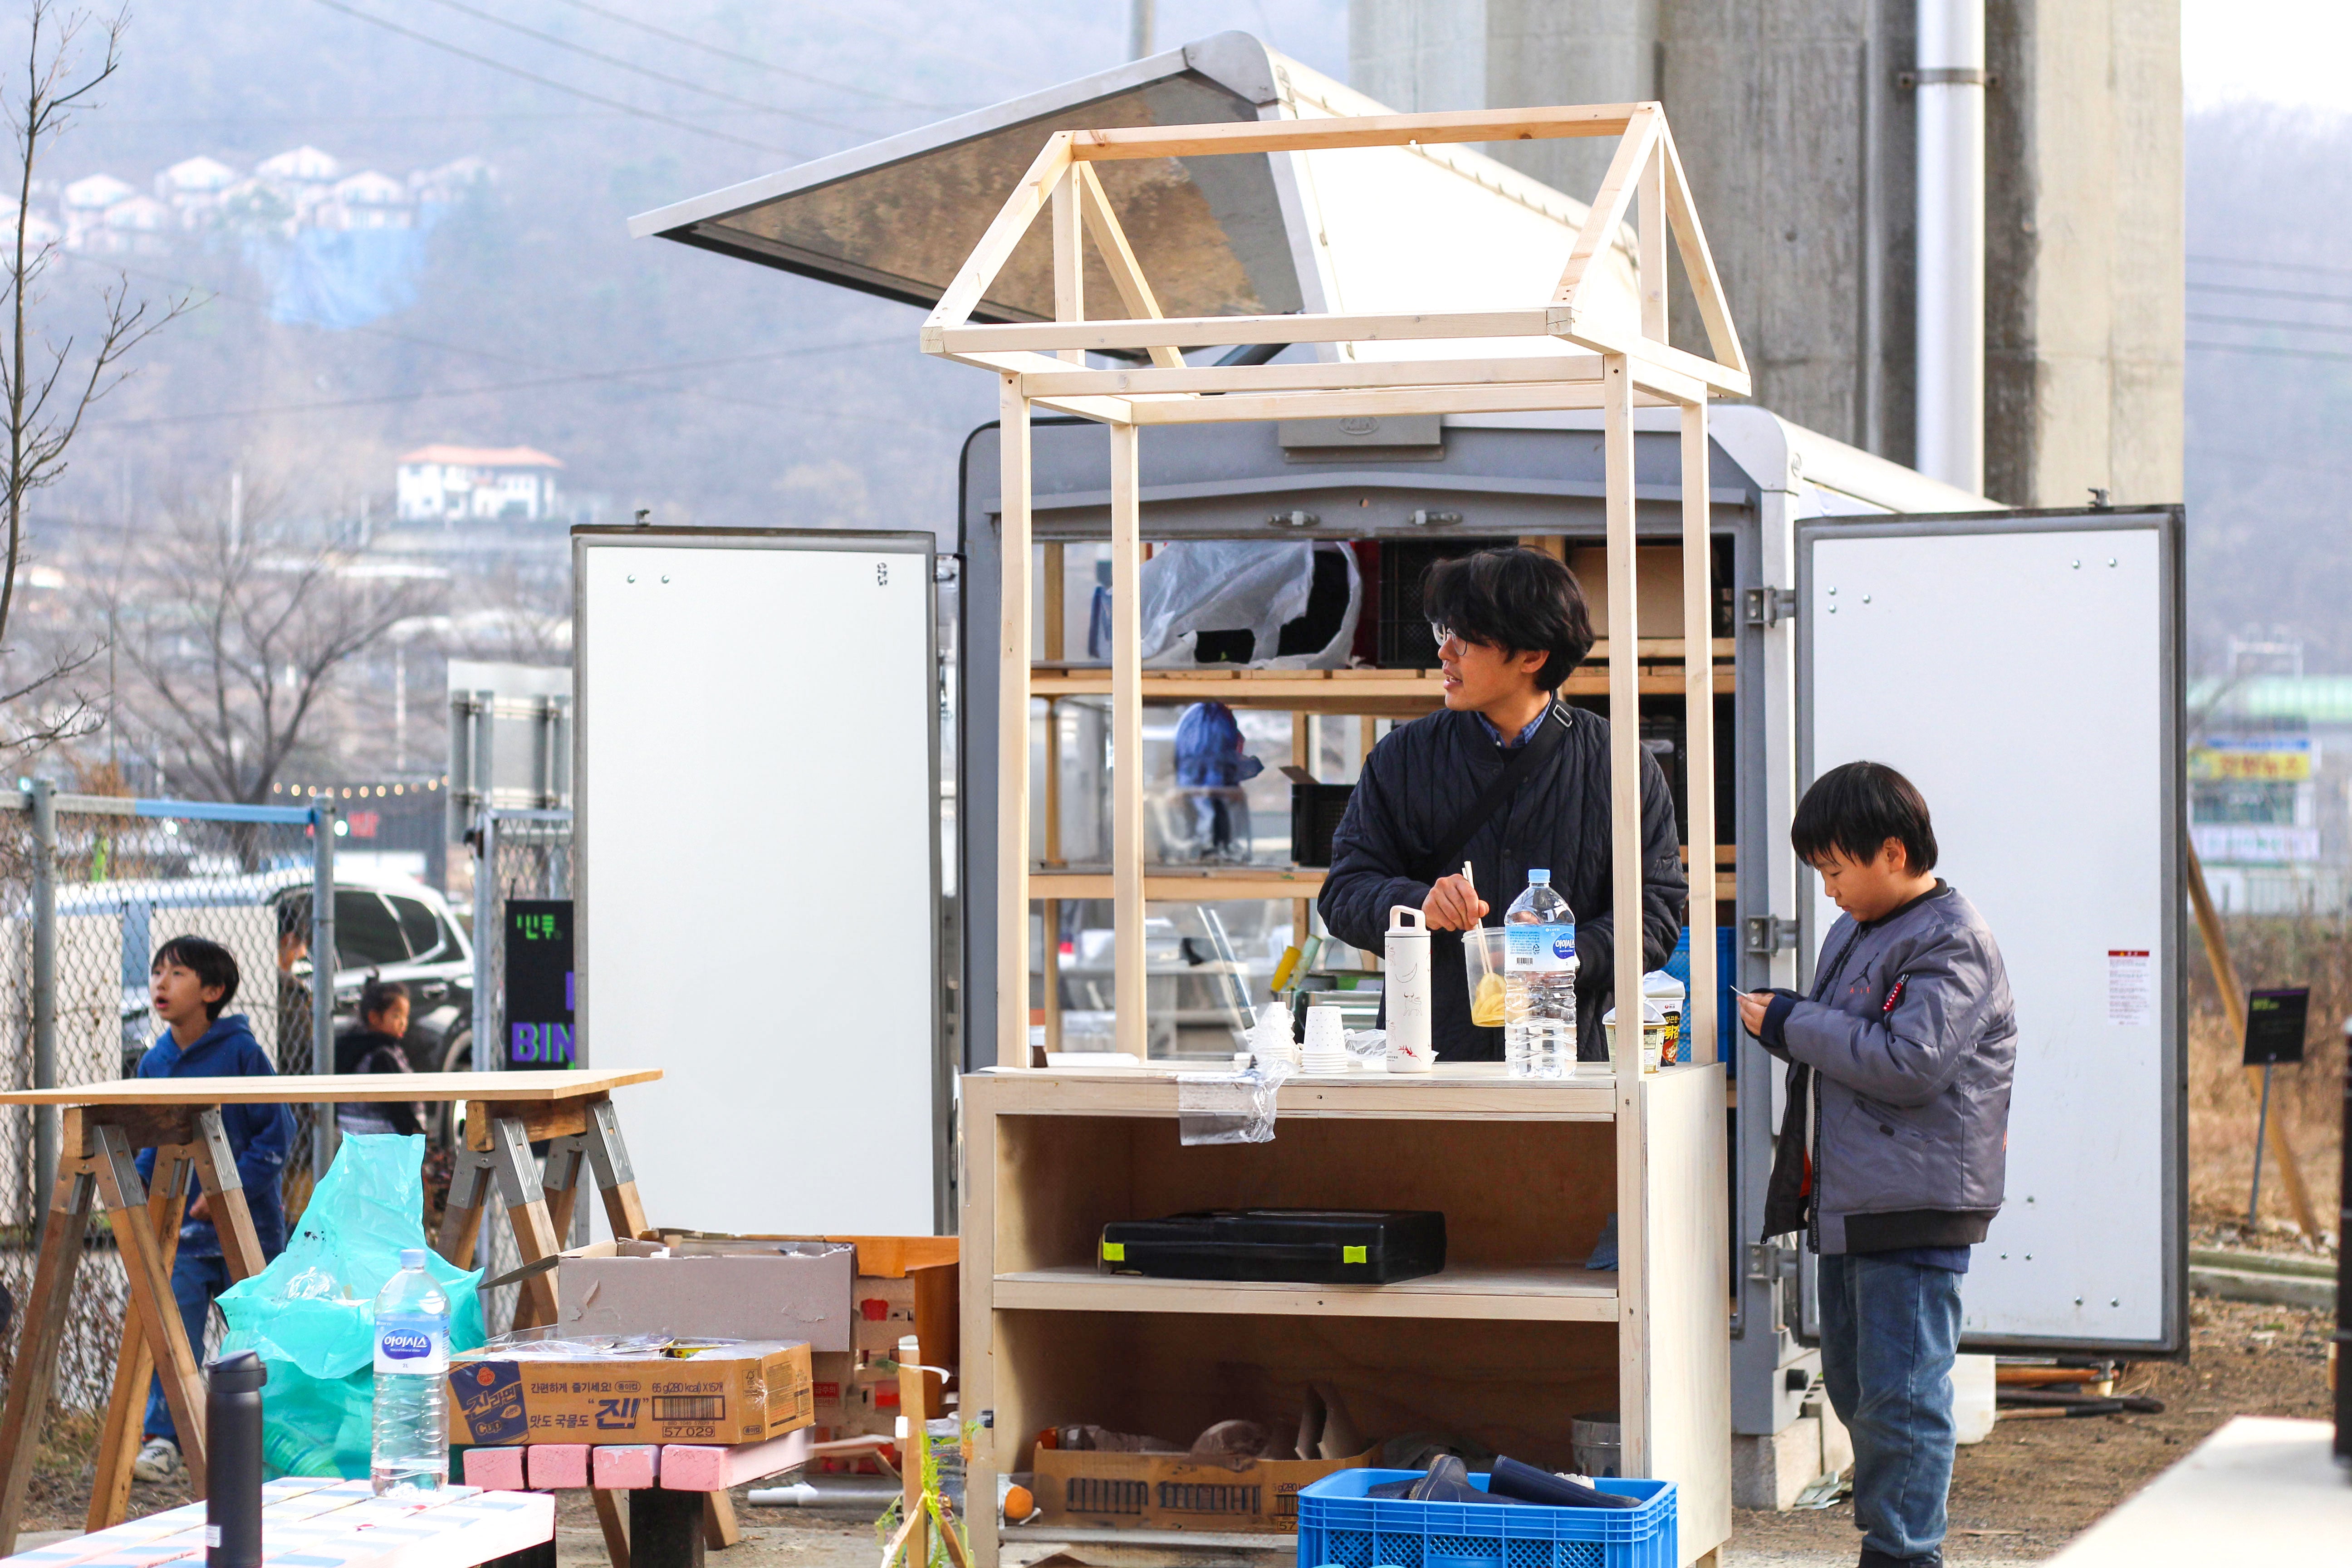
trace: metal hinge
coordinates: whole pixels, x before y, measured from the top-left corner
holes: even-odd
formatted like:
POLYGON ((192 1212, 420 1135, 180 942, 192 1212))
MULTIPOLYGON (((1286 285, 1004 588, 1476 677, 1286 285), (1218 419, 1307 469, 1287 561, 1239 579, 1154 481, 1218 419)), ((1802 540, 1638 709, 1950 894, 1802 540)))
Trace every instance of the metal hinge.
POLYGON ((933 571, 934 582, 938 584, 952 583, 959 580, 961 562, 959 557, 949 555, 938 555, 933 558, 933 571))
POLYGON ((1747 921, 1747 951, 1749 955, 1769 957, 1783 950, 1794 950, 1799 945, 1800 923, 1771 915, 1749 917, 1747 921))
POLYGON ((1980 68, 1929 68, 1897 71, 1895 79, 1898 89, 1912 91, 1922 85, 1976 85, 1996 89, 2000 86, 2001 79, 1999 72, 1980 68))
POLYGON ((1319 524, 1319 515, 1300 510, 1295 510, 1268 516, 1267 522, 1272 525, 1286 525, 1293 527, 1311 527, 1319 524))
POLYGON ((1798 1277, 1800 1253, 1797 1248, 1772 1242, 1750 1244, 1748 1249, 1748 1279, 1752 1281, 1769 1283, 1798 1277))
POLYGON ((1446 525, 1459 524, 1463 520, 1462 514, 1456 511, 1417 510, 1409 514, 1408 522, 1414 526, 1446 525))
POLYGON ((1746 590, 1746 625, 1755 627, 1769 626, 1783 619, 1794 619, 1798 613, 1796 591, 1769 587, 1749 588, 1746 590))

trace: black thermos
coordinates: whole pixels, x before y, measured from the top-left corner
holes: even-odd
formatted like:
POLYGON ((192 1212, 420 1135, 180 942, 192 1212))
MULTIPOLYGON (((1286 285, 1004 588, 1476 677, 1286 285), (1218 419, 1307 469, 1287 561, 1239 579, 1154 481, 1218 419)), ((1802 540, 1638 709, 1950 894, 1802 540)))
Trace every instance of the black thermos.
POLYGON ((257 1354, 247 1350, 225 1356, 207 1365, 206 1432, 206 1568, 257 1568, 262 1559, 261 1490, 263 1477, 263 1389, 267 1370, 257 1354))

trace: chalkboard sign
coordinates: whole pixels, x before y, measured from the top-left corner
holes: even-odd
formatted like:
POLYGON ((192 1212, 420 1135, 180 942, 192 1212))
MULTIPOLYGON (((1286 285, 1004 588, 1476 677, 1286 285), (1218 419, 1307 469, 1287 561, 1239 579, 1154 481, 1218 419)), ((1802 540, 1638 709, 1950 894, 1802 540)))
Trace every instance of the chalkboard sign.
POLYGON ((574 1066, 574 972, 572 900, 508 900, 504 906, 505 990, 509 1063, 514 1067, 544 1068, 574 1066))
POLYGON ((2254 991, 2249 994, 2243 1061, 2248 1068, 2303 1061, 2309 993, 2307 986, 2254 991))

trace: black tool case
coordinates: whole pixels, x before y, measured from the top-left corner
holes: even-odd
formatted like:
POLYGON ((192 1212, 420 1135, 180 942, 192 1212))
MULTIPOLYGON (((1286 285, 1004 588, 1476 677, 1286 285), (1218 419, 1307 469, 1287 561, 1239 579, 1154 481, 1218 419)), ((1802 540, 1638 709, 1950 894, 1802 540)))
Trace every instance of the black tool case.
POLYGON ((1176 1279, 1319 1284, 1397 1282, 1439 1272, 1445 1262, 1444 1215, 1434 1211, 1365 1211, 1269 1208, 1189 1212, 1160 1219, 1111 1222, 1102 1232, 1099 1265, 1104 1271, 1176 1279))

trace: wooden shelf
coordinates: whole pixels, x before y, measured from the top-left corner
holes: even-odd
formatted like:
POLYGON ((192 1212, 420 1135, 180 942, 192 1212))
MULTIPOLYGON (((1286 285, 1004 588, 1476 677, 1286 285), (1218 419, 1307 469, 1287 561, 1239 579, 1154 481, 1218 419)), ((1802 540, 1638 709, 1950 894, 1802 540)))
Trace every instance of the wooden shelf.
MULTIPOLYGON (((1382 718, 1415 718, 1443 705, 1442 678, 1438 670, 1356 669, 1311 670, 1208 668, 1191 669, 1146 669, 1142 676, 1142 700, 1148 703, 1186 703, 1214 700, 1232 707, 1382 718)), ((1108 696, 1112 687, 1108 665, 1034 665, 1029 683, 1031 697, 1108 696)), ((1643 669, 1638 686, 1643 695, 1681 695, 1684 690, 1679 639, 1664 641, 1675 650, 1662 668, 1643 669)), ((1608 689, 1607 663, 1596 653, 1559 688, 1567 696, 1601 696, 1608 689)), ((1720 695, 1735 690, 1732 667, 1719 662, 1713 672, 1714 689, 1720 695)), ((1725 639, 1717 647, 1727 657, 1731 645, 1725 639)))
MULTIPOLYGON (((1356 1071, 1333 1078, 1294 1076, 1277 1091, 1277 1118, 1568 1121, 1609 1121, 1614 1119, 1614 1080, 1598 1072, 1561 1080, 1512 1079, 1499 1063, 1467 1063, 1442 1067, 1424 1076, 1356 1071)), ((1139 1068, 992 1068, 966 1078, 967 1088, 986 1099, 985 1114, 1174 1118, 1178 1113, 1178 1074, 1160 1067, 1139 1068)), ((1652 1079, 1669 1079, 1706 1068, 1672 1068, 1652 1079)))
POLYGON ((1186 1552, 1270 1552, 1295 1558, 1298 1547, 1296 1534, 1165 1530, 1118 1530, 1057 1525, 1037 1524, 1003 1527, 1001 1543, 1003 1548, 1018 1548, 1024 1545, 1083 1545, 1113 1549, 1181 1549, 1186 1552))
MULTIPOLYGON (((1297 900, 1317 898, 1326 879, 1323 869, 1269 867, 1193 870, 1182 868, 1146 868, 1143 895, 1148 901, 1199 902, 1229 900, 1297 900)), ((1110 872, 1033 870, 1028 878, 1031 900, 1113 899, 1114 879, 1110 872)))
POLYGON ((1442 1320, 1457 1319, 1614 1322, 1618 1309, 1615 1274, 1570 1268, 1448 1268, 1437 1274, 1390 1285, 1325 1285, 1171 1279, 1102 1273, 1088 1266, 995 1275, 995 1306, 1000 1310, 1349 1316, 1442 1320))

